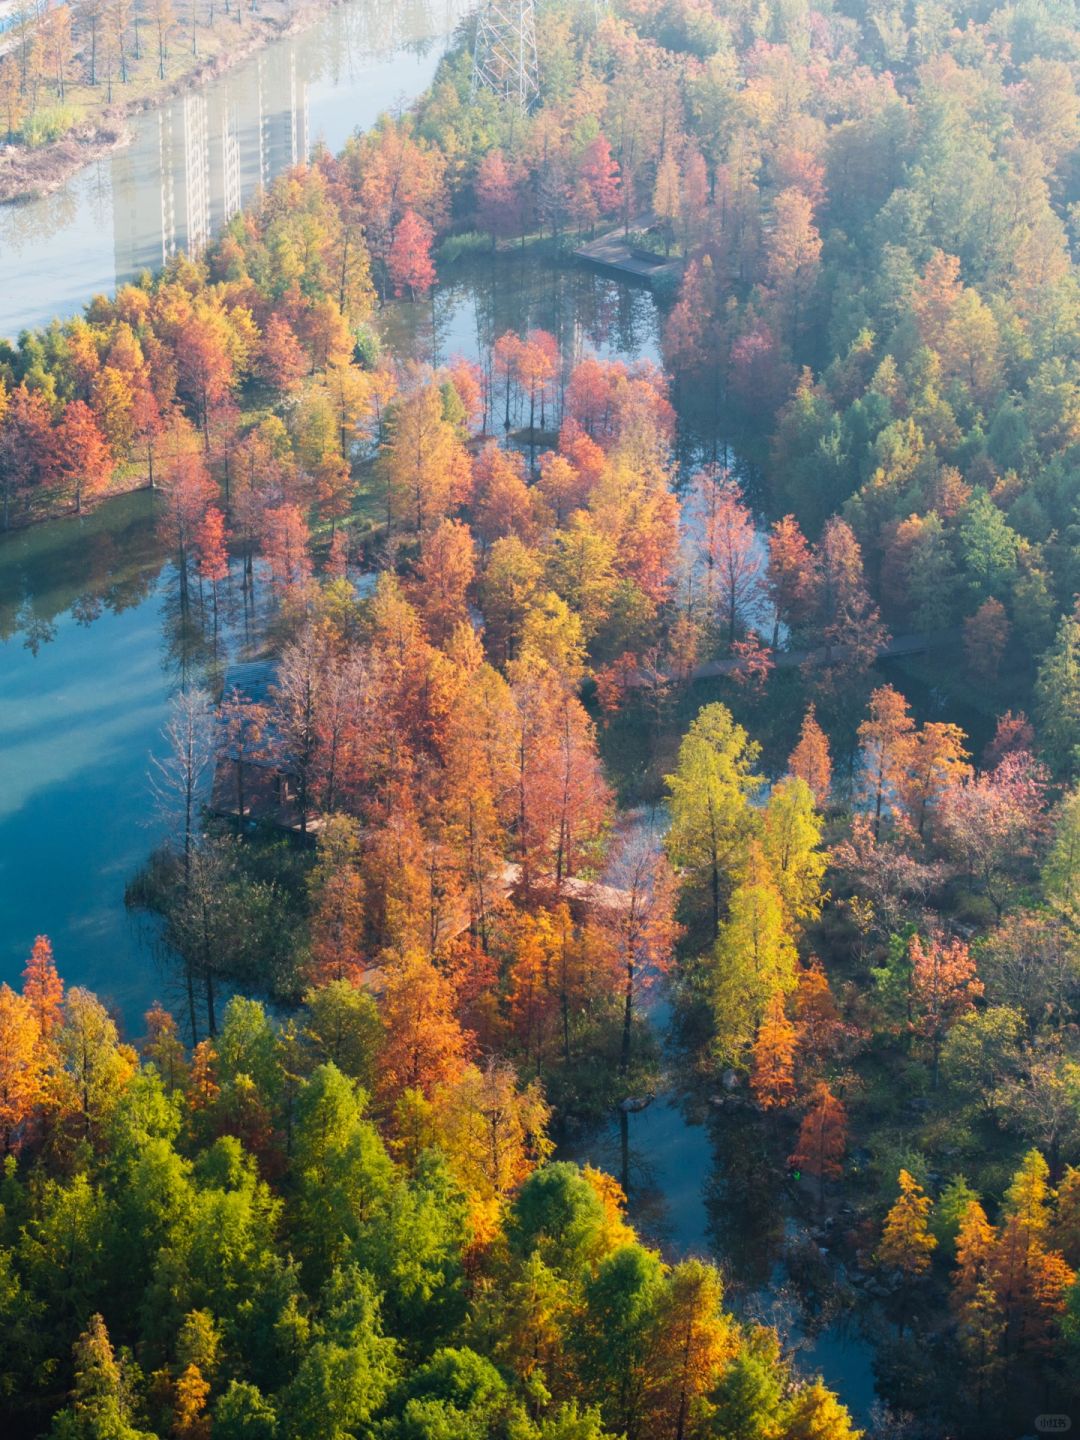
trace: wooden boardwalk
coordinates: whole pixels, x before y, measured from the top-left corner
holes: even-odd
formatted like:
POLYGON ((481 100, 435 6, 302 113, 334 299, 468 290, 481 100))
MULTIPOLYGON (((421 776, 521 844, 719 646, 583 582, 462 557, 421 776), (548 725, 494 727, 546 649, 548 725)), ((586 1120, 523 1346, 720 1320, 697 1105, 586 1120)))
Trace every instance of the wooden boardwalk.
POLYGON ((621 231, 612 231, 587 244, 577 248, 573 253, 578 259, 610 272, 651 284, 663 277, 677 278, 683 267, 682 259, 663 259, 659 257, 648 257, 634 251, 621 231))
MULTIPOLYGON (((745 662, 735 657, 721 657, 697 664, 687 673, 679 674, 668 668, 648 672, 640 670, 632 671, 625 682, 627 689, 653 688, 659 683, 680 681, 690 683, 704 679, 731 675, 744 666, 745 662)), ((890 638, 877 652, 877 659, 882 660, 920 654, 956 641, 961 634, 958 626, 925 634, 908 634, 890 638)), ((788 651, 771 651, 774 668, 793 668, 808 664, 823 664, 830 660, 845 655, 845 646, 833 646, 831 656, 823 649, 788 651)))

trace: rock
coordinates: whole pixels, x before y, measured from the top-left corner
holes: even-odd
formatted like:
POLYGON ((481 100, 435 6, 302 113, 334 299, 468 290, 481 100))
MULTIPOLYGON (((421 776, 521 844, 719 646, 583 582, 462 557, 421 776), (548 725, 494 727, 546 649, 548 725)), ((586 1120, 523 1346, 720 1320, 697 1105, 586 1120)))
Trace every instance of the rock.
POLYGON ((637 1113, 644 1110, 651 1104, 654 1097, 651 1095, 640 1097, 629 1097, 620 1102, 619 1108, 624 1114, 637 1113))
POLYGON ((723 1073, 721 1077, 721 1083, 726 1091, 732 1091, 739 1087, 741 1083, 739 1075, 733 1069, 729 1067, 723 1073))

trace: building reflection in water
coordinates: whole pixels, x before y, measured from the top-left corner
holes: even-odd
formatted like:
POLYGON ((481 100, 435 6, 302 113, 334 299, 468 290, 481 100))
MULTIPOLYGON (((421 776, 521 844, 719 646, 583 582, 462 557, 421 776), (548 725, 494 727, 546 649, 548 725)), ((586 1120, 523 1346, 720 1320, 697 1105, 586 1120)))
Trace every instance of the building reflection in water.
POLYGON ((365 91, 385 91, 385 56, 443 46, 457 24, 475 8, 476 0, 343 0, 307 31, 269 46, 207 86, 136 119, 134 141, 111 158, 116 282, 123 283, 146 269, 155 270, 180 249, 198 255, 232 215, 283 170, 307 158, 313 138, 309 116, 309 88, 313 88, 326 119, 328 94, 354 97, 357 123, 374 121, 365 91))
POLYGON ((156 270, 178 251, 198 254, 254 193, 280 172, 306 158, 310 147, 306 81, 298 71, 296 45, 282 44, 267 50, 214 86, 179 98, 144 118, 131 145, 114 155, 112 187, 116 273, 119 282, 131 279, 144 269, 156 270))

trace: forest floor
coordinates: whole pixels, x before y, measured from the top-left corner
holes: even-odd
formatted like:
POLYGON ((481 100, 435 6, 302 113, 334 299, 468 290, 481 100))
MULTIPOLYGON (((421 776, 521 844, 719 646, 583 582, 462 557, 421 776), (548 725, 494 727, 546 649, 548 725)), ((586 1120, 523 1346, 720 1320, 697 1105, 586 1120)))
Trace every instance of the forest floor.
POLYGON ((59 138, 34 147, 21 143, 0 144, 0 203, 24 201, 54 192, 85 165, 129 143, 132 136, 129 119, 203 85, 241 64, 258 50, 281 37, 299 32, 315 21, 335 0, 262 0, 258 13, 239 8, 229 13, 218 11, 215 24, 197 31, 197 53, 192 53, 189 39, 178 35, 165 62, 163 79, 158 73, 153 36, 146 35, 139 72, 126 85, 114 80, 111 91, 103 79, 96 85, 68 84, 62 106, 73 114, 73 124, 59 138))

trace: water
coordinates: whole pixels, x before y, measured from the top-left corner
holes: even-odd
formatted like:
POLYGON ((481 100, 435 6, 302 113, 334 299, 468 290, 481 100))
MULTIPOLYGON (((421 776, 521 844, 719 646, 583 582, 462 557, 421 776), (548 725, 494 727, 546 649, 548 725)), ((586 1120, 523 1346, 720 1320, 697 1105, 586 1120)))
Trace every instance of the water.
POLYGON ((131 1022, 161 990, 154 960, 124 913, 124 884, 161 834, 162 822, 151 813, 146 768, 166 715, 170 684, 161 664, 163 559, 156 546, 147 495, 116 501, 81 521, 56 522, 5 538, 0 555, 0 693, 0 895, 5 921, 0 943, 0 977, 14 983, 38 931, 51 934, 67 983, 90 986, 131 1022))
MULTIPOLYGON (((124 885, 169 827, 152 802, 147 774, 152 755, 163 753, 161 729, 180 678, 214 681, 226 657, 250 650, 259 635, 235 588, 226 597, 217 649, 178 625, 175 576, 155 536, 152 495, 144 493, 109 502, 82 520, 60 520, 0 539, 0 908, 0 980, 16 983, 36 933, 49 932, 66 982, 94 988, 133 1036, 153 999, 172 1000, 175 982, 141 925, 123 908, 124 885)), ((0 209, 0 335, 76 313, 91 295, 163 261, 174 248, 203 243, 236 203, 323 138, 332 149, 401 97, 418 93, 427 83, 467 2, 398 3, 394 0, 346 0, 305 35, 278 43, 201 93, 137 119, 134 145, 80 172, 57 194, 29 205, 0 209)), ((592 273, 540 263, 530 254, 514 254, 494 264, 484 255, 445 267, 431 303, 391 306, 379 318, 388 349, 438 363, 460 354, 485 361, 498 334, 538 326, 554 332, 567 356, 658 357, 659 319, 650 295, 592 273)), ((736 1254, 741 1239, 730 1228, 732 1210, 760 1219, 761 1196, 733 1196, 727 1129, 686 1097, 669 1092, 627 1120, 634 1219, 673 1254, 736 1254)), ((861 1415, 872 1399, 868 1348, 831 1326, 816 1339, 808 1357, 861 1415)), ((623 1158, 617 1125, 589 1137, 580 1153, 619 1175, 623 1158)), ((776 1255, 757 1232, 742 1238, 747 1254, 776 1255)), ((783 1283, 777 1272, 761 1277, 763 1294, 783 1283)))
POLYGON ((54 194, 24 204, 0 206, 0 337, 78 313, 94 293, 107 293, 145 268, 157 268, 177 249, 199 249, 229 215, 281 170, 306 158, 312 145, 320 139, 337 151, 353 130, 370 126, 381 113, 417 96, 429 83, 457 24, 471 7, 471 0, 343 0, 302 34, 273 43, 228 74, 193 93, 132 119, 133 143, 82 169, 54 194))
MULTIPOLYGON (((590 1164, 617 1177, 627 1192, 629 1213, 640 1234, 672 1260, 695 1256, 719 1260, 725 1278, 726 1302, 742 1319, 775 1325, 804 1375, 821 1375, 848 1407, 857 1424, 868 1424, 876 1397, 873 1369, 874 1345, 862 1332, 842 1270, 834 1272, 807 1223, 802 1204, 776 1154, 787 1149, 764 1130, 758 1112, 701 1075, 672 1039, 672 1005, 663 979, 645 992, 640 1003, 656 1030, 667 1038, 661 1091, 645 1108, 613 1117, 574 1135, 560 1147, 559 1157, 590 1164)), ((620 836, 647 835, 658 846, 668 825, 666 805, 623 811, 618 826, 620 836)))
MULTIPOLYGON (((142 1015, 155 998, 169 999, 172 981, 123 903, 124 885, 166 831, 166 820, 152 806, 148 775, 150 756, 162 750, 160 731, 180 677, 214 685, 224 659, 256 644, 259 631, 234 595, 226 594, 216 657, 205 638, 178 625, 176 579, 155 535, 152 494, 144 492, 105 503, 83 519, 66 518, 0 537, 0 914, 0 981, 17 982, 35 934, 49 932, 66 982, 90 986, 113 1006, 130 1034, 139 1034, 142 1015)), ((516 256, 493 265, 490 258, 461 260, 430 302, 389 305, 379 319, 395 354, 423 359, 459 353, 483 362, 495 337, 507 329, 541 325, 563 336, 572 351, 628 356, 657 353, 657 317, 651 298, 596 275, 516 256)))

